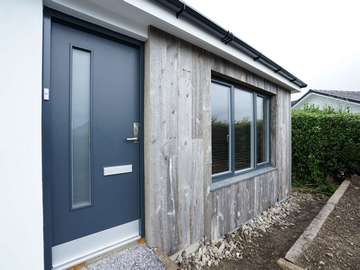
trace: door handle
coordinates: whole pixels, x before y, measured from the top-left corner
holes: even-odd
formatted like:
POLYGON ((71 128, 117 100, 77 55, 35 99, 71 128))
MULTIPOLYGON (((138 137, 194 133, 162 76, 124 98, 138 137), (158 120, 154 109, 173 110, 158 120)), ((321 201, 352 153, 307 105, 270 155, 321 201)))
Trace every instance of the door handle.
POLYGON ((128 142, 132 142, 136 143, 139 142, 139 135, 140 123, 138 122, 134 122, 133 125, 133 137, 130 137, 126 138, 127 143, 128 142))
POLYGON ((126 141, 131 142, 138 142, 139 140, 139 138, 137 137, 130 137, 126 138, 126 141))

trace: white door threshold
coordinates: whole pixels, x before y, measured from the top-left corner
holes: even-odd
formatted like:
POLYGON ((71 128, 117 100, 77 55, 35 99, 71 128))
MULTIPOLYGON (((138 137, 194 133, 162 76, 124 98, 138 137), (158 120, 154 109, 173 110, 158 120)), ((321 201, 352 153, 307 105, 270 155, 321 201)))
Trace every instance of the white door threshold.
POLYGON ((54 270, 60 270, 67 269, 78 264, 86 261, 120 247, 140 239, 140 220, 136 220, 131 222, 124 224, 77 239, 52 247, 52 264, 54 270))

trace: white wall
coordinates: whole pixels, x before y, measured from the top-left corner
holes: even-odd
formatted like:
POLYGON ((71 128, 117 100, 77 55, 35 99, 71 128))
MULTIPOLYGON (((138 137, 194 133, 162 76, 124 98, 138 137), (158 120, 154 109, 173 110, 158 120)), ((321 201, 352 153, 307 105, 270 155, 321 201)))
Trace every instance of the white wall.
POLYGON ((332 107, 336 110, 346 110, 347 107, 349 107, 351 112, 354 113, 360 113, 360 104, 355 103, 351 102, 321 95, 319 95, 315 93, 310 93, 305 97, 292 108, 294 109, 298 109, 303 108, 305 104, 314 105, 319 108, 322 109, 328 106, 332 107))
POLYGON ((41 103, 42 45, 42 0, 2 0, 0 4, 0 31, 1 35, 0 48, 0 181, 0 269, 33 269, 39 270, 43 269, 43 228, 42 193, 41 152, 41 103))

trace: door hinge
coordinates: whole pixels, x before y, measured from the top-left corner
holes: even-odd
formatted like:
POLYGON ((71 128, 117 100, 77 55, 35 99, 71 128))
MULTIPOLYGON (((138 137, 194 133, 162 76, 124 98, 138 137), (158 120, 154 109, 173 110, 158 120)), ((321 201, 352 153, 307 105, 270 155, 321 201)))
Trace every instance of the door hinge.
POLYGON ((43 91, 43 100, 45 101, 49 101, 50 99, 50 92, 49 88, 44 88, 43 91))

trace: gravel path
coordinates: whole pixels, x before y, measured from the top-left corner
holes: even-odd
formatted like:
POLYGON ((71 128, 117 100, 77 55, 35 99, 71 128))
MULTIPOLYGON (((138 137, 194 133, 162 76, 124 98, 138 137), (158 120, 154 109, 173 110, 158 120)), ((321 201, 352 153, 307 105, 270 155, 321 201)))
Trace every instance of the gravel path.
POLYGON ((165 270, 165 268, 156 255, 153 250, 145 246, 137 246, 132 248, 122 251, 115 252, 92 263, 84 267, 83 270, 165 270))
POLYGON ((325 222, 318 235, 304 254, 299 260, 298 264, 303 267, 309 269, 327 269, 331 270, 346 269, 360 270, 360 177, 353 177, 352 183, 347 190, 325 222))
POLYGON ((263 214, 252 220, 237 231, 229 235, 223 240, 213 244, 203 244, 198 251, 192 254, 184 254, 177 259, 182 269, 190 270, 197 269, 223 270, 248 269, 254 269, 269 270, 280 269, 276 262, 279 258, 283 257, 288 250, 302 233, 312 220, 318 213, 326 201, 325 197, 316 195, 294 192, 288 200, 264 212, 263 214))

